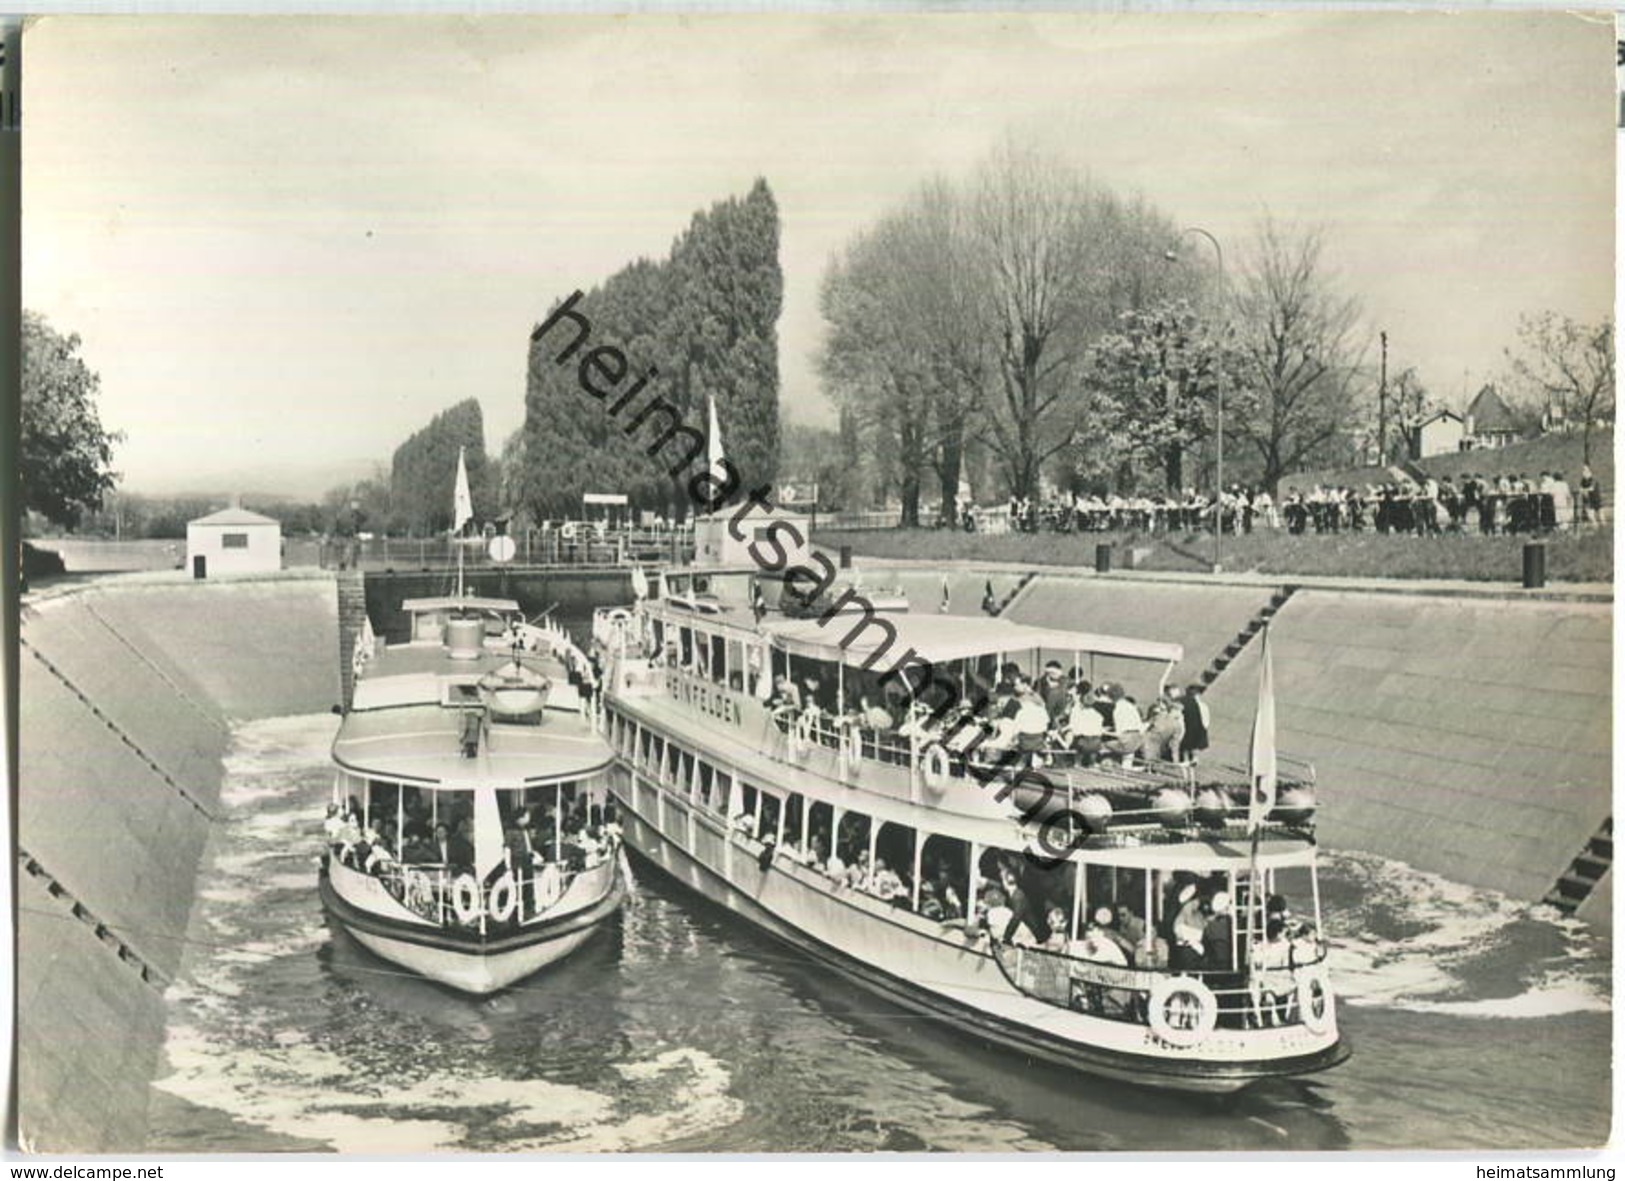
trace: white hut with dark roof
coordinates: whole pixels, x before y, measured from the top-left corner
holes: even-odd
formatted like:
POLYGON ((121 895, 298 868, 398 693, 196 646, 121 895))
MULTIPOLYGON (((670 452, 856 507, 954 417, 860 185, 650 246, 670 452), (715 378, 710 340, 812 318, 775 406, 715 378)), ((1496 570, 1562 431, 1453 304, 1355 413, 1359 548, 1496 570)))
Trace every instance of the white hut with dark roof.
POLYGON ((282 568, 282 540, 280 524, 277 520, 234 506, 188 522, 187 531, 187 567, 197 579, 212 575, 276 571, 282 568))

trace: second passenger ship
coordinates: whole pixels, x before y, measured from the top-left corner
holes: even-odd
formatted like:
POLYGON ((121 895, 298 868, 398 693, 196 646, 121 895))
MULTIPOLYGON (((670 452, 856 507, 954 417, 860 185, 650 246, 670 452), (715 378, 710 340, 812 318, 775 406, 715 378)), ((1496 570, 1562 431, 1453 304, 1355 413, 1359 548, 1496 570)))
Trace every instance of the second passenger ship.
POLYGON ((1232 1092, 1264 1078, 1314 1073, 1346 1058, 1327 972, 1313 825, 1312 768, 1282 760, 1282 789, 1264 814, 1250 809, 1247 771, 1156 760, 1092 739, 1057 747, 1051 719, 1033 720, 1035 680, 1058 662, 1075 685, 1107 686, 1099 705, 1158 697, 1183 654, 1180 646, 1025 626, 997 618, 907 614, 905 601, 854 593, 810 604, 756 567, 668 571, 630 610, 600 611, 594 634, 610 662, 605 688, 607 736, 619 755, 610 778, 627 845, 680 882, 875 992, 992 1043, 1101 1076, 1191 1092, 1232 1092), (959 717, 888 671, 905 651, 938 682, 959 687, 959 717))

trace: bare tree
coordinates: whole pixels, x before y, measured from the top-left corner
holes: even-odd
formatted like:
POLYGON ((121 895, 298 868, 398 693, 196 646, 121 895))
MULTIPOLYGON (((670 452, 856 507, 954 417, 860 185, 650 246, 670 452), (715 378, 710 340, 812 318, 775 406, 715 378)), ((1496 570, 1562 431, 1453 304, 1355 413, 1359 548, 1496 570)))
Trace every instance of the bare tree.
POLYGON ((1238 391, 1226 401, 1226 426, 1255 448, 1262 464, 1262 481, 1273 493, 1282 476, 1326 455, 1356 418, 1360 363, 1360 311, 1357 302, 1338 293, 1321 263, 1322 239, 1318 231, 1291 232, 1266 217, 1257 228, 1253 257, 1240 276, 1235 299, 1237 344, 1243 360, 1238 391))
POLYGON ((1572 430, 1577 426, 1582 430, 1583 463, 1590 464, 1592 429, 1611 424, 1615 414, 1614 327, 1610 317, 1590 326, 1549 311, 1520 318, 1518 352, 1509 354, 1514 385, 1524 396, 1518 400, 1535 400, 1542 408, 1542 420, 1548 429, 1572 430))

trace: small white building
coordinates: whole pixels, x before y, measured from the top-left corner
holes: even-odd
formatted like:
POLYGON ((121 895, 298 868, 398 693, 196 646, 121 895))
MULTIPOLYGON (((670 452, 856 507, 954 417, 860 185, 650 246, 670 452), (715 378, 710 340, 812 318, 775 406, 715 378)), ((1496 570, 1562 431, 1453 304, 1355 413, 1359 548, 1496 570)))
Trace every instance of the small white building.
POLYGON ((274 519, 234 506, 187 523, 187 568, 196 579, 219 574, 276 571, 282 569, 282 539, 280 523, 274 519))
POLYGON ((695 545, 694 564, 698 566, 748 566, 754 563, 784 561, 779 569, 807 565, 810 559, 811 522, 809 516, 783 510, 776 506, 770 511, 754 505, 744 511, 731 507, 712 515, 696 516, 693 521, 695 545), (731 525, 737 515, 741 518, 736 530, 744 540, 735 537, 731 525), (751 553, 751 546, 759 542, 757 557, 751 553))
POLYGON ((1446 409, 1437 412, 1412 428, 1410 441, 1411 459, 1419 459, 1441 454, 1461 452, 1466 435, 1466 423, 1462 417, 1446 409))

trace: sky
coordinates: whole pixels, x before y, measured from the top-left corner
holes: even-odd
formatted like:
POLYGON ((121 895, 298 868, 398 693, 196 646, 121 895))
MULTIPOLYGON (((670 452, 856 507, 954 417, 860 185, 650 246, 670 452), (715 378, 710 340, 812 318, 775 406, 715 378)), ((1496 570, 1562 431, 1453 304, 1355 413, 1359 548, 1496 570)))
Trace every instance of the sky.
POLYGON ((41 18, 24 37, 23 300, 60 330, 81 335, 83 357, 100 375, 103 424, 126 433, 115 459, 127 491, 281 491, 308 496, 365 471, 443 408, 477 396, 492 451, 523 421, 526 336, 555 299, 599 282, 637 256, 662 257, 696 211, 768 179, 782 222, 781 408, 791 422, 832 422, 816 376, 819 282, 832 254, 933 175, 964 178, 1007 136, 1031 143, 1217 237, 1234 273, 1262 215, 1323 230, 1328 269, 1390 341, 1390 373, 1412 365, 1433 393, 1458 406, 1502 369, 1521 314, 1548 309, 1593 322, 1614 309, 1613 27, 1611 18, 1528 12, 1471 14, 1063 15, 41 18))

